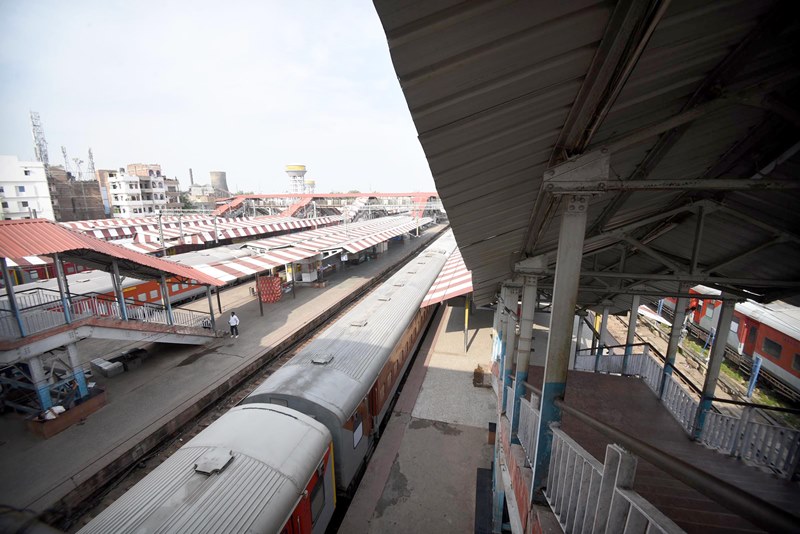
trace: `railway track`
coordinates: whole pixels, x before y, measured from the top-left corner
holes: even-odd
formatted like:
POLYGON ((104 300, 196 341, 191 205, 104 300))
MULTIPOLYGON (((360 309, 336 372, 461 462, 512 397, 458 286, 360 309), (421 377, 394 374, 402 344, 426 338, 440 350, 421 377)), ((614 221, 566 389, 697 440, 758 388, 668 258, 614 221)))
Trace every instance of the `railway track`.
MULTIPOLYGON (((397 271, 409 260, 423 251, 424 246, 398 259, 393 266, 374 278, 366 285, 346 298, 334 311, 325 315, 324 319, 316 322, 315 326, 267 359, 261 361, 257 368, 235 383, 226 391, 203 409, 199 413, 126 466, 116 475, 98 487, 93 493, 76 505, 46 512, 41 518, 47 523, 67 532, 76 532, 145 476, 159 465, 184 444, 245 398, 260 384, 287 362, 295 353, 321 333, 331 321, 345 313, 397 271)), ((446 231, 446 227, 431 237, 430 242, 446 231)))

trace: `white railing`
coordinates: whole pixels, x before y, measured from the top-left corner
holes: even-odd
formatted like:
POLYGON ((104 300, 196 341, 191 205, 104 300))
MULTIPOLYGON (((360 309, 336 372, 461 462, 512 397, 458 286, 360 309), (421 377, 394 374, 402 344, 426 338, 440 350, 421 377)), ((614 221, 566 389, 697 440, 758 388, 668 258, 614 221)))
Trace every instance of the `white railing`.
POLYGON ((536 453, 537 438, 539 422, 538 397, 533 396, 532 401, 528 401, 524 397, 520 399, 519 414, 519 423, 517 436, 524 451, 528 462, 533 465, 536 453))
POLYGON ((712 412, 706 415, 701 441, 705 445, 722 453, 732 455, 754 464, 768 467, 785 477, 791 477, 800 461, 800 430, 773 425, 757 423, 749 420, 751 410, 746 409, 741 417, 730 416, 712 412))
POLYGON ((574 370, 591 372, 595 372, 628 375, 639 375, 643 364, 643 359, 647 357, 647 352, 641 352, 631 353, 627 358, 622 354, 615 353, 605 354, 577 354, 575 358, 574 370))
POLYGON ((594 532, 658 532, 669 534, 684 532, 676 524, 632 489, 636 468, 636 458, 616 445, 608 445, 606 449, 605 465, 601 464, 555 424, 551 426, 553 438, 547 487, 545 495, 552 510, 558 519, 565 533, 594 532))
POLYGON ((687 433, 692 434, 693 430, 698 406, 698 402, 670 375, 666 379, 662 401, 665 406, 681 425, 687 433))
POLYGON ((511 421, 513 417, 514 393, 513 387, 506 387, 505 390, 506 395, 505 404, 505 413, 507 418, 511 421))
POLYGON ((643 358, 640 372, 640 376, 655 394, 658 395, 661 381, 663 374, 663 366, 652 356, 648 356, 643 358))

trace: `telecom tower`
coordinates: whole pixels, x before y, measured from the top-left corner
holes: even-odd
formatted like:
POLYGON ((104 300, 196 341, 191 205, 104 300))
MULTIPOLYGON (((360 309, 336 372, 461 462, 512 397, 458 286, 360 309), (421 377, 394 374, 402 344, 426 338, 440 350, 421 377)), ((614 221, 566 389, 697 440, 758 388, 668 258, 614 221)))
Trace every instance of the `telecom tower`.
POLYGON ((307 171, 305 165, 286 165, 285 171, 288 175, 290 179, 290 193, 299 195, 305 193, 305 182, 304 177, 307 171))
POLYGON ((47 144, 41 122, 40 116, 38 112, 30 111, 30 117, 34 142, 35 157, 37 161, 41 162, 44 164, 46 171, 49 164, 49 160, 47 148, 47 144))

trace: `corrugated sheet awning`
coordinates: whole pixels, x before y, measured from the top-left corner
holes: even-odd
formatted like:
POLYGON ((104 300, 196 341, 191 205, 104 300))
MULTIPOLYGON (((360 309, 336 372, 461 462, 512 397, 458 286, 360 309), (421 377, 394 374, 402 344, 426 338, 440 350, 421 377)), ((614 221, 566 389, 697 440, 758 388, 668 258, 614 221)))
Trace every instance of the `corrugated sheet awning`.
POLYGON ((110 271, 112 261, 116 261, 122 274, 141 279, 157 279, 164 273, 205 284, 221 285, 219 281, 192 268, 130 250, 125 248, 66 228, 50 221, 42 219, 27 220, 0 221, 0 257, 9 258, 18 258, 59 253, 64 259, 76 264, 110 271))
POLYGON ((473 289, 472 282, 472 273, 467 269, 465 265, 459 249, 457 247, 450 256, 445 264, 436 280, 429 290, 420 307, 424 307, 439 303, 455 297, 471 293, 473 289))

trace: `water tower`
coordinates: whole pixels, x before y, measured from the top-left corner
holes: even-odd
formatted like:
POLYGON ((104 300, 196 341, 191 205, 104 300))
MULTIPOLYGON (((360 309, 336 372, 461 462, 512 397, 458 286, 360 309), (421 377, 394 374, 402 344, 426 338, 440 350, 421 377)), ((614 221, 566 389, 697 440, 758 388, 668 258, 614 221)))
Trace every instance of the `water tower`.
POLYGON ((306 179, 308 180, 305 180, 305 193, 307 194, 311 194, 315 193, 315 186, 316 184, 315 180, 310 179, 306 179))
POLYGON ((285 171, 288 175, 290 179, 290 193, 295 194, 303 194, 305 190, 305 182, 304 177, 307 171, 305 165, 286 165, 285 171))

